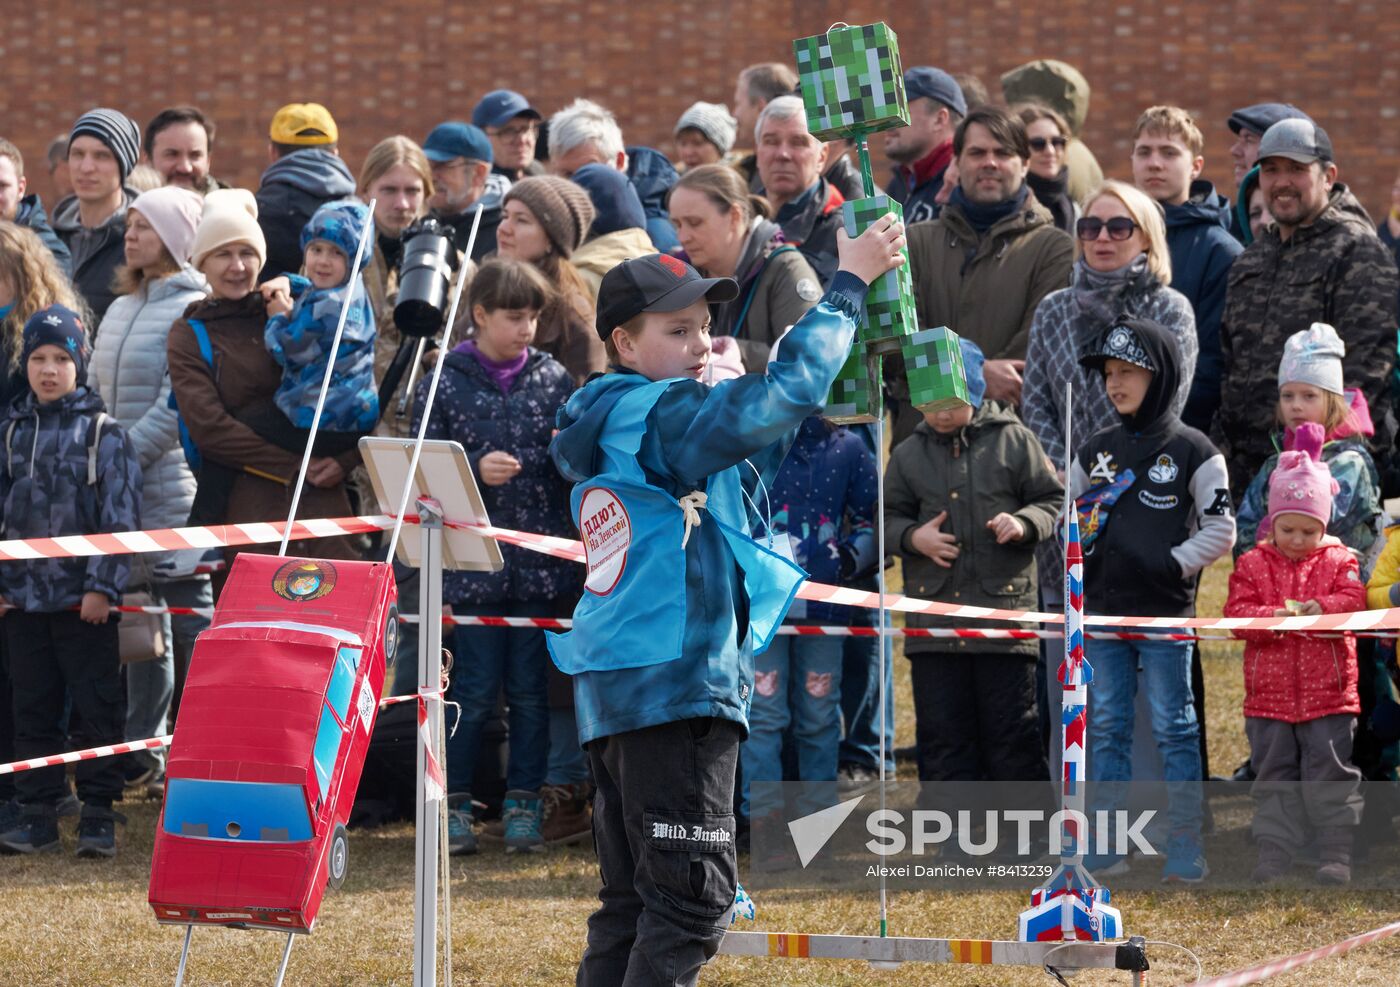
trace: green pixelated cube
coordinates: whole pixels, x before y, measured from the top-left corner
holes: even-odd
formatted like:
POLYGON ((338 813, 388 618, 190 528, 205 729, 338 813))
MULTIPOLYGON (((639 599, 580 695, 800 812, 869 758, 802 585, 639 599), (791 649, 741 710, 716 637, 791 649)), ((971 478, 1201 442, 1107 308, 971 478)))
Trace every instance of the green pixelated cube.
POLYGON ((882 22, 869 25, 837 27, 825 34, 794 40, 796 63, 810 132, 822 141, 910 125, 910 121, 896 34, 882 22))
POLYGON ((927 413, 955 409, 969 404, 965 369, 958 335, 945 327, 938 327, 917 332, 902 340, 902 347, 911 403, 918 411, 927 413))
MULTIPOLYGON (((906 249, 904 265, 883 275, 872 284, 866 298, 865 317, 859 330, 858 339, 862 342, 909 335, 917 331, 917 318, 910 267, 906 249)), ((847 235, 853 238, 858 236, 883 215, 892 212, 902 221, 904 213, 899 203, 884 194, 848 201, 843 204, 843 219, 847 235)))
POLYGON ((876 421, 876 412, 880 405, 880 382, 878 370, 873 383, 869 375, 865 348, 858 343, 853 346, 846 361, 833 384, 823 411, 823 417, 837 424, 869 423, 876 421))

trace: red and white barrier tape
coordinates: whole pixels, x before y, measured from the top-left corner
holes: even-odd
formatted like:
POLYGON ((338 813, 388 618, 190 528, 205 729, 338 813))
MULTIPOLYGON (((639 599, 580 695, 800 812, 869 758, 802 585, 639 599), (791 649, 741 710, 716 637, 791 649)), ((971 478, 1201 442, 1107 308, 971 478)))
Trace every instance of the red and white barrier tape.
MULTIPOLYGON (((49 756, 0 764, 0 776, 25 771, 74 763, 146 750, 153 750, 168 747, 172 743, 173 735, 165 735, 157 737, 111 745, 107 745, 49 756)), ((417 701, 420 697, 419 692, 407 695, 382 698, 379 704, 381 709, 392 705, 417 701)), ((420 694, 426 697, 443 697, 441 691, 420 694)))
POLYGON ((1243 987, 1278 975, 1316 961, 1345 954, 1356 948, 1400 934, 1400 922, 1395 922, 1371 931, 1357 935, 1333 944, 1271 961, 1243 970, 1225 974, 1203 981, 1197 981, 1195 987, 1243 987))
POLYGON ((169 746, 172 739, 171 734, 148 739, 98 747, 39 758, 18 761, 0 765, 0 775, 10 774, 23 771, 56 766, 138 751, 159 749, 169 746))
MULTIPOLYGON (((282 522, 155 530, 52 538, 0 541, 0 561, 90 556, 257 544, 280 541, 286 523, 282 522)), ((1127 627, 1173 631, 1186 628, 1353 632, 1400 628, 1400 608, 1307 616, 1243 618, 1192 618, 1086 615, 1085 624, 1103 627, 1127 627)), ((888 610, 940 615, 976 621, 985 620, 1055 624, 1064 622, 1062 614, 955 605, 891 594, 885 598, 888 610)), ((584 561, 579 541, 471 523, 448 521, 446 525, 555 557, 584 561)), ((383 515, 298 521, 292 526, 292 537, 299 540, 355 534, 392 528, 395 519, 383 515)), ((840 605, 876 609, 880 604, 880 594, 806 581, 796 594, 803 599, 840 605)))
MULTIPOLYGON (((1057 640, 1063 638, 1063 631, 996 628, 911 628, 889 627, 885 632, 891 637, 986 640, 1057 640)), ((570 618, 545 618, 453 615, 443 617, 443 623, 465 626, 532 628, 566 631, 573 626, 570 618)), ((1238 643, 1240 639, 1227 635, 1218 635, 1160 632, 1105 632, 1086 633, 1088 639, 1109 640, 1221 641, 1238 643)), ((798 636, 879 637, 879 629, 871 626, 813 625, 785 625, 777 632, 782 635, 798 636)), ((214 607, 121 606, 110 607, 113 612, 129 613, 213 616, 214 607)), ((1358 637, 1391 639, 1400 636, 1400 630, 1349 632, 1358 637)), ((1339 633, 1313 632, 1307 636, 1322 639, 1341 637, 1339 633)), ((421 621, 417 614, 402 614, 400 622, 416 624, 421 621)))

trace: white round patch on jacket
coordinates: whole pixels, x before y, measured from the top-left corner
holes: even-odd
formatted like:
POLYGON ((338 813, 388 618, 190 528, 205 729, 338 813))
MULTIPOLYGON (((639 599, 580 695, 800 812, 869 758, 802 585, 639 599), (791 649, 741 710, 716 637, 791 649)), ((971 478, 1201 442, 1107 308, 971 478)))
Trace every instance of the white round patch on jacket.
POLYGON ((822 293, 820 287, 815 280, 811 278, 803 277, 797 281, 795 288, 796 292, 802 300, 809 302, 817 302, 821 297, 822 293))

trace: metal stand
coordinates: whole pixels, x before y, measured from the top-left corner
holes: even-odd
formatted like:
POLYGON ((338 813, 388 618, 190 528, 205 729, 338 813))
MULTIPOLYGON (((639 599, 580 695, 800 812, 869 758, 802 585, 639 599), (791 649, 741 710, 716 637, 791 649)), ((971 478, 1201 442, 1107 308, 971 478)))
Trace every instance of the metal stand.
MULTIPOLYGON (((442 624, 440 618, 442 603, 442 546, 444 517, 440 503, 436 499, 424 497, 415 502, 421 531, 420 581, 419 690, 426 707, 430 738, 434 750, 440 746, 442 734, 441 666, 442 624)), ((414 987, 437 987, 437 913, 440 812, 436 803, 428 803, 425 797, 425 780, 429 748, 420 741, 417 753, 415 864, 414 987)))
POLYGON ((277 978, 273 987, 282 987, 289 962, 294 939, 294 934, 289 932, 287 938, 277 978))
POLYGON ((184 940, 176 977, 174 987, 182 987, 186 971, 187 961, 190 948, 194 925, 187 925, 187 929, 184 940))

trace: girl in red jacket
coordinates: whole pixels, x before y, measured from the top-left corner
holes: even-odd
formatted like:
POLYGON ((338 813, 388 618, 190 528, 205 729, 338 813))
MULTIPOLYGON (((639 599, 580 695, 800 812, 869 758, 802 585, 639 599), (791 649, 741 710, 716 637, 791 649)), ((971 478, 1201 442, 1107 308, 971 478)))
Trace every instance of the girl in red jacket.
MULTIPOLYGON (((1356 641, 1351 634, 1328 639, 1292 633, 1246 630, 1233 633, 1247 641, 1244 656, 1246 730, 1256 779, 1252 791, 1257 806, 1252 828, 1259 848, 1253 880, 1265 884, 1282 878, 1291 867, 1293 855, 1305 842, 1305 824, 1315 828, 1320 859, 1316 880, 1326 884, 1349 884, 1353 831, 1361 816, 1360 771, 1350 762, 1358 710, 1356 641)), ((1320 461, 1321 427, 1303 425, 1293 451, 1283 453, 1269 483, 1268 511, 1259 529, 1268 537, 1241 557, 1231 578, 1226 617, 1311 615, 1362 610, 1367 602, 1356 559, 1336 538, 1325 534, 1337 485, 1320 461)))

